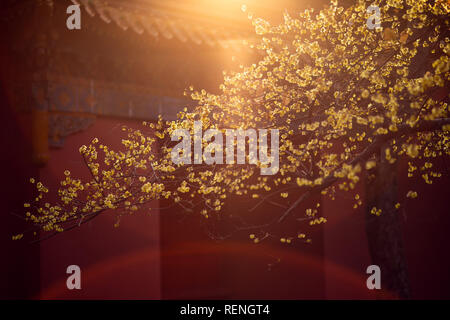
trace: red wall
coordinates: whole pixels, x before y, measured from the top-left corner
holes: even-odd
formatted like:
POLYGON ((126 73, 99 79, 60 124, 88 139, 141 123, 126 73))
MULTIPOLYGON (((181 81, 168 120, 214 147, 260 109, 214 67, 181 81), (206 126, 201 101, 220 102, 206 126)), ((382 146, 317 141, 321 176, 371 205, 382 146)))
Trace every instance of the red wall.
MULTIPOLYGON (((125 299, 160 299, 159 210, 155 210, 152 215, 138 212, 133 215, 123 218, 119 228, 113 228, 115 221, 114 212, 106 212, 97 218, 80 227, 42 242, 40 249, 41 291, 40 298, 125 299), (65 285, 67 277, 66 267, 73 264, 79 265, 82 273, 82 290, 68 290, 65 285)), ((121 130, 121 125, 127 125, 131 127, 139 127, 140 123, 123 120, 99 118, 94 125, 87 130, 68 137, 63 148, 58 150, 52 149, 49 163, 40 172, 40 180, 52 190, 57 189, 65 169, 69 169, 74 177, 78 176, 89 178, 88 172, 78 151, 79 147, 83 144, 88 144, 94 137, 98 137, 101 142, 112 147, 119 147, 123 134, 121 130)))
MULTIPOLYGON (((450 181, 447 164, 443 161, 437 163, 436 170, 443 172, 443 176, 431 185, 426 185, 421 178, 408 178, 406 174, 407 170, 406 163, 400 163, 398 176, 399 196, 405 198, 406 193, 410 190, 418 191, 419 197, 405 202, 399 211, 403 230, 403 237, 411 289, 411 298, 416 299, 450 299, 450 258, 448 254, 448 245, 450 241, 450 217, 448 207, 448 188, 450 181)), ((366 269, 371 263, 365 230, 364 205, 356 210, 352 209, 354 195, 339 192, 334 202, 324 197, 324 211, 328 221, 324 228, 325 258, 326 298, 331 299, 370 299, 379 297, 379 292, 371 291, 366 288, 366 269), (361 278, 352 284, 346 276, 352 275, 353 279, 361 278)), ((364 189, 360 184, 355 191, 364 197, 364 189)))
POLYGON ((0 199, 2 204, 0 230, 0 247, 2 255, 2 263, 0 263, 0 299, 24 299, 35 295, 39 290, 39 247, 30 245, 24 241, 12 241, 10 237, 21 232, 29 227, 22 218, 24 200, 32 191, 28 182, 29 177, 37 174, 38 170, 31 161, 31 146, 25 128, 21 127, 17 116, 12 110, 11 105, 1 82, 0 85, 0 118, 5 120, 0 127, 0 144, 2 152, 0 159, 1 174, 0 199))
MULTIPOLYGON (((57 297, 80 298, 161 298, 174 299, 185 298, 288 299, 322 298, 335 299, 371 299, 379 297, 379 293, 366 288, 366 269, 371 263, 367 245, 363 207, 352 210, 352 195, 338 193, 335 202, 323 196, 322 203, 323 213, 329 221, 314 236, 312 246, 302 244, 291 246, 270 243, 254 246, 244 235, 229 241, 215 242, 208 238, 200 226, 197 215, 179 220, 177 209, 149 216, 140 213, 123 220, 119 229, 113 228, 114 220, 111 212, 78 229, 41 243, 41 276, 42 298, 57 297), (65 269, 69 264, 78 264, 82 268, 84 282, 82 292, 68 291, 63 285, 66 278, 65 269), (268 265, 281 258, 269 271, 268 265)), ((418 180, 407 179, 404 174, 399 174, 400 194, 405 194, 410 189, 418 190, 420 197, 407 203, 404 210, 399 213, 403 215, 404 238, 413 298, 431 298, 450 297, 449 284, 450 260, 446 253, 450 220, 445 207, 449 180, 448 175, 438 181, 431 187, 418 180)), ((121 138, 120 123, 138 127, 140 123, 114 119, 98 119, 95 125, 86 131, 69 137, 63 149, 52 151, 50 163, 41 171, 41 179, 50 186, 60 179, 65 168, 73 168, 73 173, 87 174, 77 150, 80 145, 88 143, 95 136, 108 144, 116 147, 121 138)), ((358 192, 362 197, 365 191, 359 186, 358 192)))
MULTIPOLYGON (((322 199, 322 210, 328 221, 323 227, 315 228, 312 246, 302 244, 288 246, 275 243, 251 244, 246 234, 223 242, 214 242, 205 235, 195 216, 180 220, 177 210, 156 212, 150 216, 138 213, 123 219, 120 228, 114 228, 114 212, 106 213, 90 223, 41 243, 39 247, 31 247, 25 242, 4 242, 11 262, 2 274, 8 274, 7 287, 1 291, 8 297, 61 298, 77 299, 188 298, 282 299, 333 298, 370 299, 379 297, 378 293, 367 290, 365 269, 371 264, 368 252, 363 209, 353 210, 350 194, 338 194, 335 201, 322 199), (69 291, 65 286, 67 265, 78 264, 82 271, 82 291, 69 291), (281 261, 268 268, 278 257, 281 261), (33 248, 39 248, 38 254, 33 253, 33 248)), ((407 203, 401 211, 407 259, 413 298, 450 298, 450 260, 448 256, 450 217, 446 208, 449 182, 448 174, 428 187, 419 180, 406 181, 405 175, 400 174, 399 193, 404 194, 410 189, 419 191, 420 197, 407 203)), ((95 137, 112 146, 117 146, 122 136, 121 124, 139 127, 140 123, 116 119, 99 118, 93 127, 67 138, 63 149, 51 151, 50 163, 40 171, 40 179, 53 190, 67 168, 75 176, 88 176, 77 149, 95 137)), ((19 160, 7 163, 10 198, 17 203, 21 202, 27 187, 23 182, 36 173, 20 152, 23 145, 11 144, 8 149, 19 160)), ((20 134, 19 128, 11 121, 8 131, 20 134)), ((8 224, 7 234, 15 230, 21 226, 8 224)), ((27 139, 25 131, 22 140, 25 147, 27 139)), ((448 167, 442 162, 441 168, 445 173, 448 167)), ((365 194, 360 188, 359 195, 365 194)))

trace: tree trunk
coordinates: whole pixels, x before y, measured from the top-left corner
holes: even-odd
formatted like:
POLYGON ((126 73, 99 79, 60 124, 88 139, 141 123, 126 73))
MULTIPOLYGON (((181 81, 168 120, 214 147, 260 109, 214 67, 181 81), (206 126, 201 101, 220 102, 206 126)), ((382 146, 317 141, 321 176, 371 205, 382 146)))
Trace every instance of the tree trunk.
POLYGON ((377 165, 374 169, 370 170, 369 175, 366 180, 366 229, 370 254, 372 259, 372 263, 379 266, 381 271, 381 289, 385 290, 399 298, 406 299, 410 297, 410 290, 400 222, 398 210, 394 209, 397 202, 397 168, 396 163, 392 164, 386 159, 386 146, 384 146, 377 158, 377 165), (379 216, 371 212, 374 207, 382 210, 379 216))

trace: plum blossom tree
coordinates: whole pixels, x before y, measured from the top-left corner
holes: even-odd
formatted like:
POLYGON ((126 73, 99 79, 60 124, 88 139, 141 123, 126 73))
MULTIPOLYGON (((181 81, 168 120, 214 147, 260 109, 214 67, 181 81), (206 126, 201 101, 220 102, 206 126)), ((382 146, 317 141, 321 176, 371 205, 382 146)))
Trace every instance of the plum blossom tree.
MULTIPOLYGON (((304 233, 276 235, 271 231, 274 226, 281 226, 293 216, 298 223, 315 224, 326 222, 326 218, 318 214, 319 203, 304 211, 296 210, 299 205, 315 195, 334 197, 337 190, 354 192, 355 186, 363 180, 366 185, 366 202, 357 194, 353 197, 355 209, 365 204, 370 251, 375 264, 388 271, 383 284, 404 298, 409 295, 405 264, 396 212, 404 200, 417 197, 417 191, 411 190, 405 195, 398 194, 396 186, 397 162, 408 161, 409 169, 404 174, 410 176, 421 175, 428 185, 443 174, 436 170, 435 162, 450 154, 450 123, 448 97, 450 60, 449 5, 448 1, 406 0, 370 1, 359 0, 345 8, 333 1, 319 12, 309 9, 294 17, 285 13, 283 23, 272 25, 263 19, 250 16, 258 41, 249 45, 261 54, 257 63, 241 67, 240 71, 226 73, 218 94, 190 89, 185 93, 197 102, 195 108, 180 112, 177 120, 145 123, 142 130, 124 129, 123 149, 113 150, 95 139, 87 146, 81 146, 80 152, 91 175, 89 181, 73 178, 68 170, 58 192, 59 201, 52 203, 44 202, 48 189, 40 182, 36 183, 38 196, 26 205, 26 217, 40 232, 40 239, 74 228, 106 212, 117 215, 117 219, 139 210, 148 210, 154 199, 166 199, 191 214, 198 214, 208 221, 210 236, 222 240, 240 232, 247 232, 254 243, 271 238, 285 242, 310 240, 304 233), (193 121, 201 121, 204 129, 278 129, 280 133, 279 150, 279 171, 272 175, 260 176, 261 162, 241 164, 173 164, 170 153, 176 142, 170 139, 176 129, 185 129, 193 134, 193 121), (253 203, 251 211, 256 212, 264 205, 274 206, 273 215, 261 223, 249 223, 234 213, 226 229, 215 227, 227 219, 222 206, 233 196, 253 203), (371 4, 380 7, 381 25, 373 29, 366 27, 369 14, 366 10, 371 4)), ((203 148, 207 148, 212 141, 203 141, 203 148)))

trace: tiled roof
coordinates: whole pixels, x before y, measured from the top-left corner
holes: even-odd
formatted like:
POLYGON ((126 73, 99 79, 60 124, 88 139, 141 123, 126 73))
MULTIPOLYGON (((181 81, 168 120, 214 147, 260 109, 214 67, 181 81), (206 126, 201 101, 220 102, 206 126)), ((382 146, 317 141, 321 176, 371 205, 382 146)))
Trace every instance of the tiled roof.
POLYGON ((211 47, 220 47, 226 49, 230 48, 238 51, 248 48, 243 43, 244 39, 248 40, 252 35, 251 30, 234 29, 218 24, 214 25, 185 18, 174 13, 149 6, 142 10, 135 10, 119 6, 114 2, 107 2, 104 0, 70 0, 75 4, 80 5, 92 17, 98 17, 108 24, 113 23, 125 31, 132 30, 139 35, 150 37, 156 40, 162 39, 171 40, 175 40, 184 43, 190 42, 197 45, 205 45, 211 47))

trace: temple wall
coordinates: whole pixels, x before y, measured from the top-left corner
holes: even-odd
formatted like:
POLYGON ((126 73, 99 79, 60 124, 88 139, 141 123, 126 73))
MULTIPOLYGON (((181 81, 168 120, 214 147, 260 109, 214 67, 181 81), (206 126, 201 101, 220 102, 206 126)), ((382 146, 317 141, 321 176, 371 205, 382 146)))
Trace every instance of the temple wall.
MULTIPOLYGON (((138 212, 122 219, 119 228, 114 228, 115 221, 114 212, 106 212, 92 221, 82 226, 42 242, 40 248, 41 298, 96 299, 157 299, 161 297, 160 284, 159 215, 157 210, 153 210, 151 215, 143 212, 138 212), (67 278, 66 267, 73 264, 79 265, 82 273, 82 290, 68 290, 65 283, 67 278)), ((132 127, 139 127, 141 122, 106 118, 98 118, 91 127, 84 131, 67 137, 62 149, 51 149, 49 163, 40 170, 40 179, 52 190, 56 189, 65 169, 69 169, 73 176, 89 178, 89 174, 78 151, 79 147, 83 144, 87 144, 95 137, 112 148, 118 147, 123 136, 120 125, 126 125, 132 127)), ((153 206, 158 206, 157 200, 153 206)))
MULTIPOLYGON (((450 238, 450 217, 448 208, 448 186, 450 178, 446 173, 448 168, 443 160, 438 170, 443 171, 443 177, 435 180, 431 186, 424 183, 422 177, 410 178, 406 177, 407 163, 403 162, 399 164, 398 179, 398 192, 402 205, 398 212, 403 230, 403 239, 411 289, 411 298, 416 299, 448 299, 448 288, 450 284, 450 259, 446 245, 450 238), (418 198, 403 202, 406 194, 410 190, 418 191, 418 198)), ((371 263, 365 230, 364 205, 356 210, 352 208, 354 193, 348 194, 341 192, 336 194, 336 201, 331 201, 328 197, 323 197, 324 213, 329 221, 324 226, 324 244, 325 266, 326 298, 331 299, 376 299, 381 297, 382 293, 375 291, 371 291, 366 288, 366 269, 371 263)), ((364 187, 359 184, 355 191, 364 197, 364 187)))

